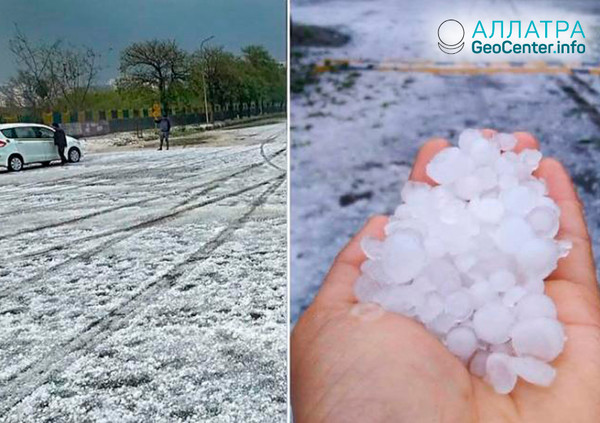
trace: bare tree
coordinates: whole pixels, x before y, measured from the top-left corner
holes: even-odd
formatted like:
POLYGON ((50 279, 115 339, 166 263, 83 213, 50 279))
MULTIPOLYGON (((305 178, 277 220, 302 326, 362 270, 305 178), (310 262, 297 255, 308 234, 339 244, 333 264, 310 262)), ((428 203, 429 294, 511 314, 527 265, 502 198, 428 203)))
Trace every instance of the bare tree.
POLYGON ((58 48, 49 63, 49 70, 51 75, 51 79, 63 98, 69 108, 73 110, 80 110, 84 108, 87 95, 100 70, 98 63, 99 55, 89 48, 77 49, 73 47, 67 48, 58 48))
POLYGON ((84 107, 87 95, 100 70, 98 63, 99 56, 91 49, 87 48, 63 47, 60 39, 51 44, 31 42, 15 24, 15 35, 9 42, 10 51, 15 55, 18 72, 16 76, 10 79, 7 85, 1 89, 6 103, 11 107, 29 110, 33 115, 39 117, 41 112, 55 106, 58 100, 62 99, 67 107, 73 110, 78 110, 84 107))
POLYGON ((59 40, 51 44, 44 44, 34 45, 20 30, 15 24, 15 36, 9 42, 9 48, 15 56, 17 65, 19 69, 17 76, 10 79, 8 85, 3 91, 9 103, 19 104, 23 107, 31 109, 34 114, 38 114, 45 107, 52 102, 54 91, 53 82, 49 70, 52 58, 61 44, 59 40))
POLYGON ((187 78, 187 54, 179 48, 174 40, 152 40, 144 42, 134 43, 122 51, 120 61, 120 70, 123 75, 118 82, 122 86, 133 88, 148 87, 157 91, 160 101, 164 108, 168 108, 171 91, 187 78))

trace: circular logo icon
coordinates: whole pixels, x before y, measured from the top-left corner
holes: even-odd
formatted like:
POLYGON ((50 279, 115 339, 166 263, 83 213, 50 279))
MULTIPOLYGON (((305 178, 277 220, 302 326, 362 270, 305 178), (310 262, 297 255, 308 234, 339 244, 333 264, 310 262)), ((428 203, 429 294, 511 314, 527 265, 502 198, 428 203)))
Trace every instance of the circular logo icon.
POLYGON ((441 23, 438 29, 438 38, 439 40, 438 45, 441 51, 447 54, 455 54, 459 52, 463 49, 465 43, 463 41, 465 34, 464 28, 460 22, 454 19, 448 19, 441 23))

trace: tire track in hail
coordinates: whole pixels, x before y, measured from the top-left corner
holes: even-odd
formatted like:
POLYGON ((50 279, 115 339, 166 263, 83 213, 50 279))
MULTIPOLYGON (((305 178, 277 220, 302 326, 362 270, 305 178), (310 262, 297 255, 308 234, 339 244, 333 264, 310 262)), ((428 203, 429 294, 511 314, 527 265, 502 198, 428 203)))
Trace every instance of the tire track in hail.
MULTIPOLYGON (((251 186, 240 189, 230 193, 219 195, 210 199, 194 204, 180 205, 174 208, 169 212, 155 217, 125 228, 120 228, 108 231, 101 235, 102 238, 112 235, 119 235, 106 240, 92 247, 87 250, 51 266, 27 278, 18 281, 5 283, 0 289, 0 299, 4 299, 14 294, 16 289, 17 290, 25 285, 41 279, 49 272, 58 270, 63 268, 74 262, 87 259, 101 251, 126 239, 147 228, 172 219, 186 213, 221 201, 225 199, 235 197, 270 183, 274 180, 282 176, 278 176, 264 180, 251 186)), ((206 191, 197 195, 202 195, 217 187, 213 186, 206 189, 206 191)), ((49 251, 63 249, 58 247, 49 251)), ((187 203, 192 202, 188 198, 187 203)), ((48 252, 44 250, 41 254, 48 252)))
MULTIPOLYGON (((40 209, 46 209, 50 205, 38 205, 40 206, 33 206, 24 210, 19 207, 3 211, 6 213, 17 213, 22 214, 40 209)), ((135 188, 142 188, 139 190, 134 190, 128 191, 128 194, 133 194, 147 191, 148 186, 152 186, 154 189, 157 185, 154 182, 146 184, 137 184, 135 188)), ((60 205, 64 207, 69 204, 77 204, 81 199, 70 199, 68 200, 60 201, 50 204, 52 206, 60 205)), ((184 167, 196 165, 200 165, 211 159, 203 159, 203 160, 194 162, 186 163, 184 167)), ((166 185, 170 182, 176 184, 183 180, 187 179, 190 177, 185 177, 163 183, 166 185)), ((85 187, 102 186, 104 185, 92 182, 81 186, 85 187)), ((237 153, 232 153, 224 156, 221 158, 228 158, 235 155, 237 153)), ((68 187, 61 190, 67 190, 77 188, 73 186, 68 187)), ((243 150, 245 151, 238 152, 240 155, 248 152, 251 150, 243 150)), ((92 196, 92 198, 103 197, 102 193, 101 195, 92 196)), ((83 199, 86 203, 90 197, 83 199)), ((53 191, 47 194, 53 194, 57 191, 53 191)), ((191 176, 194 177, 198 176, 198 174, 191 176)), ((160 182, 158 185, 164 184, 160 182)), ((98 179, 100 182, 102 179, 98 179)))
MULTIPOLYGON (((62 221, 57 223, 50 223, 31 228, 15 231, 11 233, 1 234, 0 240, 40 231, 45 229, 56 228, 80 222, 84 220, 106 214, 126 208, 137 206, 166 197, 162 194, 139 200, 103 209, 80 216, 62 221)), ((187 192, 208 186, 209 185, 225 181, 262 165, 266 162, 270 164, 269 158, 263 155, 265 162, 256 162, 228 175, 191 187, 187 187, 183 190, 172 192, 168 196, 179 195, 183 192, 187 192)), ((273 154, 271 158, 273 158, 285 151, 285 147, 273 154)), ((184 205, 191 200, 189 198, 175 206, 178 207, 184 205)), ((193 176, 197 178, 198 174, 193 176)))
POLYGON ((273 142, 276 139, 281 135, 286 132, 286 128, 273 136, 269 138, 260 144, 260 152, 264 160, 271 166, 280 171, 286 171, 286 170, 277 165, 272 162, 270 158, 267 157, 264 150, 264 146, 269 143, 273 142))
MULTIPOLYGON (((32 258, 50 252, 63 250, 64 246, 62 244, 41 249, 36 251, 14 256, 10 260, 12 261, 32 258)), ((112 229, 107 231, 78 238, 70 242, 78 244, 92 240, 96 240, 102 238, 122 232, 128 228, 118 228, 116 229, 112 229)), ((261 163, 256 163, 243 169, 223 177, 223 182, 254 168, 261 166, 264 163, 260 162, 261 163)), ((171 210, 177 209, 179 207, 184 206, 194 200, 194 197, 190 197, 174 206, 171 210)), ((212 182, 213 186, 210 186, 195 195, 202 195, 209 192, 216 187, 213 183, 218 182, 222 182, 221 180, 217 181, 213 180, 212 182)), ((278 155, 287 150, 284 148, 273 155, 278 155)))
MULTIPOLYGON (((74 177, 80 177, 80 180, 92 179, 105 176, 107 171, 116 176, 122 176, 137 172, 141 169, 138 169, 133 170, 123 167, 123 163, 117 162, 116 160, 112 163, 106 163, 107 168, 100 170, 91 170, 87 171, 83 170, 68 176, 61 177, 54 179, 37 182, 25 182, 21 184, 16 184, 16 186, 22 188, 54 186, 58 183, 72 181, 74 177)), ((153 166, 146 167, 147 170, 164 169, 168 169, 180 163, 180 158, 179 155, 169 157, 165 160, 156 162, 153 166)), ((206 155, 215 155, 220 153, 223 151, 212 151, 206 155)), ((232 149, 236 147, 229 147, 227 150, 232 149)), ((197 160, 189 162, 193 163, 197 160)))
MULTIPOLYGON (((589 117, 596 127, 600 128, 600 111, 583 96, 574 88, 568 84, 561 78, 555 78, 554 81, 563 92, 589 117)), ((573 80, 579 85, 583 84, 586 85, 584 81, 579 79, 580 82, 573 80)))
MULTIPOLYGON (((68 181, 72 181, 73 177, 94 178, 101 177, 106 175, 106 169, 102 171, 95 171, 85 172, 85 171, 66 177, 40 182, 17 184, 12 184, 18 187, 55 186, 58 183, 68 181)), ((145 169, 148 170, 169 170, 173 168, 181 167, 180 158, 179 156, 170 157, 166 167, 164 161, 145 169)), ((140 172, 139 169, 133 170, 123 169, 121 164, 115 164, 110 170, 116 169, 118 171, 112 174, 120 177, 140 172)), ((210 152, 206 155, 220 155, 224 150, 228 151, 236 148, 236 146, 232 146, 228 147, 223 147, 218 150, 210 152)), ((210 159, 211 158, 205 156, 202 160, 189 162, 186 164, 194 166, 200 164, 210 159)), ((230 155, 240 154, 252 150, 252 147, 248 148, 245 148, 239 151, 235 151, 230 155)), ((253 138, 260 135, 270 136, 270 134, 255 133, 257 134, 249 134, 247 138, 253 138)))
POLYGON ((129 320, 129 316, 136 311, 158 293, 174 286, 177 282, 186 272, 186 268, 191 264, 196 266, 198 262, 205 260, 219 247, 229 240, 233 234, 247 222, 255 211, 279 188, 285 179, 285 175, 279 175, 269 181, 267 189, 251 202, 242 215, 221 231, 213 238, 190 254, 184 259, 159 275, 111 310, 103 316, 88 324, 84 329, 67 341, 60 345, 51 353, 47 355, 41 360, 31 364, 0 389, 0 398, 7 399, 0 407, 0 411, 4 416, 31 394, 40 386, 47 382, 53 375, 63 370, 75 361, 86 347, 97 343, 120 328, 123 324, 129 320))
MULTIPOLYGON (((40 192, 39 188, 47 188, 51 192, 55 192, 58 190, 67 190, 90 186, 99 185, 96 183, 105 180, 109 177, 111 179, 124 178, 131 175, 138 175, 143 172, 159 171, 159 176, 175 168, 180 168, 188 166, 197 166, 213 158, 204 156, 201 160, 195 160, 182 163, 180 156, 171 159, 166 167, 164 161, 154 166, 132 169, 123 168, 123 164, 114 165, 114 168, 105 168, 100 171, 93 171, 83 175, 80 173, 75 173, 66 177, 29 185, 22 185, 3 196, 0 195, 0 200, 8 200, 16 196, 21 197, 25 189, 31 188, 36 194, 45 193, 45 191, 40 192), (77 182, 74 184, 56 189, 56 185, 64 182, 77 182)), ((240 154, 241 155, 251 149, 244 149, 225 156, 240 154)), ((215 155, 220 152, 212 152, 207 155, 215 155)))
MULTIPOLYGON (((167 172, 173 169, 179 169, 189 167, 195 167, 204 163, 218 160, 224 163, 224 159, 231 159, 235 156, 241 156, 254 150, 254 146, 241 149, 228 154, 218 154, 222 151, 208 153, 209 157, 205 156, 200 160, 191 161, 182 164, 178 159, 173 159, 174 164, 170 166, 165 167, 161 164, 150 168, 150 170, 159 170, 159 172, 167 172)), ((86 183, 77 184, 57 189, 64 191, 85 187, 98 186, 103 186, 97 182, 107 179, 106 178, 96 177, 86 183)), ((129 170, 124 174, 122 173, 117 175, 113 173, 109 175, 112 179, 116 176, 120 178, 129 175, 139 175, 140 169, 135 170, 129 170)), ((286 130, 280 130, 274 135, 267 134, 267 139, 262 144, 271 142, 286 130)), ((186 179, 197 177, 197 175, 190 175, 171 182, 178 183, 186 179)), ((96 171, 98 176, 107 176, 105 171, 96 171)), ((141 187, 155 186, 153 182, 146 184, 141 184, 141 187)), ((46 182, 49 186, 54 187, 57 181, 46 182)), ((74 175, 68 178, 62 179, 71 181, 78 176, 74 175)), ((227 147, 223 149, 228 151, 236 147, 227 147)), ((23 192, 18 189, 19 197, 22 197, 23 192)), ((165 179, 162 174, 154 177, 165 179)), ((14 198, 12 191, 7 198, 14 198)), ((49 193, 56 193, 56 188, 50 188, 53 190, 49 193)), ((45 192, 40 193, 36 191, 36 194, 45 194, 45 192)), ((143 169, 145 172, 149 169, 143 169)), ((131 191, 135 193, 139 191, 131 191)), ((4 198, 0 195, 0 199, 4 198)))

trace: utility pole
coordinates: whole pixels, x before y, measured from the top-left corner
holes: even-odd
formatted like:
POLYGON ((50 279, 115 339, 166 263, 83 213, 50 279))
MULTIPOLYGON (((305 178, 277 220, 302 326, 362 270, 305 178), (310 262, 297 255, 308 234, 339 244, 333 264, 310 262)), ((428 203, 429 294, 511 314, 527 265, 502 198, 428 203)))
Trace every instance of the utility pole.
MULTIPOLYGON (((208 103, 207 98, 207 90, 206 79, 204 65, 203 63, 202 76, 203 85, 204 97, 204 106, 205 110, 206 122, 208 125, 209 121, 208 103)), ((214 38, 214 35, 210 35, 212 36, 208 37, 201 42, 200 50, 203 56, 204 56, 204 44, 214 38)))

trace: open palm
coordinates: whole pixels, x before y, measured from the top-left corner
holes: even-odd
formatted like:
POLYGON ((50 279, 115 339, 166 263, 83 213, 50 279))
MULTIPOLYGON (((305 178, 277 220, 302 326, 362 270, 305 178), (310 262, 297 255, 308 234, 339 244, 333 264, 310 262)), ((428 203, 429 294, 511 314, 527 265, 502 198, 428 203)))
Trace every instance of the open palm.
MULTIPOLYGON (((383 238, 387 217, 381 216, 373 217, 337 257, 316 299, 300 319, 293 332, 291 343, 291 381, 293 410, 296 423, 341 422, 567 422, 600 422, 600 301, 591 248, 581 205, 568 175, 559 162, 545 158, 535 174, 546 180, 550 195, 561 208, 559 237, 573 241, 573 248, 568 257, 560 260, 558 268, 546 281, 546 292, 556 303, 559 320, 564 323, 567 340, 564 351, 553 363, 558 375, 550 388, 539 387, 520 380, 510 395, 499 395, 479 378, 471 375, 460 361, 447 351, 445 347, 420 324, 400 315, 386 312, 375 304, 358 304, 353 292, 353 285, 360 273, 359 266, 366 258, 360 249, 360 240, 367 235, 383 238)), ((439 139, 427 142, 420 150, 411 174, 412 180, 434 183, 426 176, 425 166, 436 153, 448 145, 447 141, 439 139)), ((539 147, 537 141, 529 134, 517 133, 518 144, 516 150, 539 147)))

